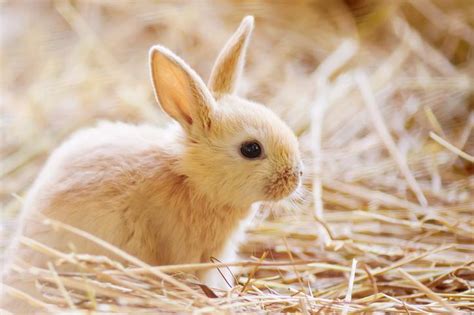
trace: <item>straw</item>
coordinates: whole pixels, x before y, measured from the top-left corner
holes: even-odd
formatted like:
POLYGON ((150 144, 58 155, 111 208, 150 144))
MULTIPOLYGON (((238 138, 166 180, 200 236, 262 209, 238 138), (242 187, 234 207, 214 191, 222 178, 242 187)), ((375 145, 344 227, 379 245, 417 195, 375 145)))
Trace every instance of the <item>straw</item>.
POLYGON ((56 313, 229 313, 474 313, 474 230, 473 211, 474 113, 472 105, 474 62, 474 3, 470 1, 292 1, 209 1, 9 1, 2 3, 0 100, 2 138, 0 142, 1 254, 14 234, 22 202, 49 155, 76 130, 94 126, 99 119, 163 127, 171 121, 157 106, 149 79, 148 48, 160 43, 180 55, 207 82, 214 58, 245 15, 255 16, 255 28, 238 94, 266 105, 286 122, 298 137, 304 168, 303 189, 290 200, 264 204, 247 231, 235 261, 152 266, 83 230, 52 220, 37 221, 96 243, 104 255, 78 254, 73 249, 61 250, 34 238, 20 237, 21 248, 43 256, 50 264, 35 267, 27 256, 13 262, 12 273, 38 284, 28 292, 12 283, 2 284, 4 292, 16 302, 35 305, 41 312, 56 313), (231 268, 236 281, 228 291, 200 284, 195 272, 231 268))

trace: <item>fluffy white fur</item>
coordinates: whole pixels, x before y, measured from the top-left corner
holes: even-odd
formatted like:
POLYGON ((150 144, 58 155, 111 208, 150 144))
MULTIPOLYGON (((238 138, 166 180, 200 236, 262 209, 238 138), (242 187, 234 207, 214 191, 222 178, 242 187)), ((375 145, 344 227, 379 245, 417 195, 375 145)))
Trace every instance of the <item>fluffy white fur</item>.
MULTIPOLYGON (((21 218, 20 233, 62 251, 69 251, 71 243, 77 253, 110 254, 88 241, 64 231, 55 231, 30 219, 36 213, 76 226, 101 238, 152 265, 207 262, 214 256, 223 262, 235 260, 235 246, 243 234, 245 226, 258 206, 258 201, 282 199, 292 193, 300 181, 300 159, 297 140, 290 129, 274 114, 263 106, 240 98, 232 94, 240 76, 244 62, 245 51, 253 25, 253 18, 247 17, 222 51, 213 70, 208 89, 194 71, 181 59, 165 48, 157 45, 150 50, 151 73, 157 99, 163 110, 179 123, 164 129, 120 123, 103 122, 94 128, 79 131, 54 151, 28 194, 21 218), (251 160, 242 157, 239 150, 242 142, 257 139, 264 147, 264 158, 251 160)), ((24 246, 18 246, 18 240, 13 246, 15 257, 44 268, 48 258, 24 246)), ((226 287, 222 277, 215 271, 195 274, 210 286, 226 287)), ((5 279, 7 283, 32 292, 32 283, 27 279, 22 283, 14 272, 8 272, 5 279)))

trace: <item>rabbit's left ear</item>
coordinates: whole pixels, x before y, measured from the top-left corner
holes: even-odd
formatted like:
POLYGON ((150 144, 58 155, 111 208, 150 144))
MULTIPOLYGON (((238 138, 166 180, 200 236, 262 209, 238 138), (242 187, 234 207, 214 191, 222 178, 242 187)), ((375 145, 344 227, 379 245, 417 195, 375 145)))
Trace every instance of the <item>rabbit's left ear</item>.
POLYGON ((247 47, 253 29, 254 21, 253 16, 246 16, 242 21, 238 29, 237 30, 228 41, 220 53, 213 67, 208 84, 209 89, 213 92, 214 96, 217 98, 225 94, 231 94, 235 92, 239 80, 244 66, 247 47))
POLYGON ((163 110, 180 124, 188 134, 195 135, 210 128, 215 101, 210 92, 200 78, 183 60, 163 46, 157 45, 150 48, 150 65, 152 81, 154 88, 156 99, 163 110))

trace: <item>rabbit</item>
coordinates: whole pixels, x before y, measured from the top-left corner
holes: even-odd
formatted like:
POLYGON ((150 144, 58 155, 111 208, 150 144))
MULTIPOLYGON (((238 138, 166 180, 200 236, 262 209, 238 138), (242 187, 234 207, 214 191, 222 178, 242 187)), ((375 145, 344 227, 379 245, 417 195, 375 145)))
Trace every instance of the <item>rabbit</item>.
MULTIPOLYGON (((151 265, 158 265, 209 262, 212 256, 224 262, 236 260, 236 244, 242 240, 245 228, 262 201, 279 201, 289 196, 301 185, 302 167, 298 141, 291 129, 268 108, 235 95, 244 65, 246 52, 254 23, 253 16, 247 16, 219 54, 211 73, 207 86, 191 67, 171 51, 160 45, 153 46, 149 53, 152 84, 157 102, 163 111, 176 122, 165 128, 116 122, 101 122, 95 127, 78 131, 53 152, 27 195, 21 217, 21 234, 59 250, 69 252, 72 243, 75 252, 102 255, 111 255, 87 240, 61 230, 57 231, 29 219, 37 213, 82 229, 118 247, 151 265)), ((15 256, 37 266, 45 266, 47 257, 17 243, 15 256)), ((227 288, 232 278, 223 279, 216 270, 195 273, 197 278, 211 287, 227 288)))

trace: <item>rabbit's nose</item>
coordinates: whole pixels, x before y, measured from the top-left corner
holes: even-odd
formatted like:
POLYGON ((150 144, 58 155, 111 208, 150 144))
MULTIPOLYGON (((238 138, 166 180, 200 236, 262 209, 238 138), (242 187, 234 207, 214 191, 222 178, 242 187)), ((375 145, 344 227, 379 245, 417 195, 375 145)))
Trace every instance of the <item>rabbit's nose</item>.
POLYGON ((294 175, 298 178, 302 177, 303 175, 303 168, 302 163, 298 163, 294 169, 294 175))

